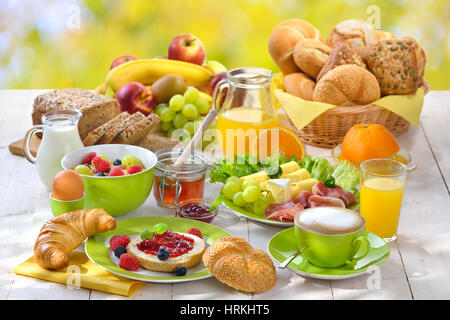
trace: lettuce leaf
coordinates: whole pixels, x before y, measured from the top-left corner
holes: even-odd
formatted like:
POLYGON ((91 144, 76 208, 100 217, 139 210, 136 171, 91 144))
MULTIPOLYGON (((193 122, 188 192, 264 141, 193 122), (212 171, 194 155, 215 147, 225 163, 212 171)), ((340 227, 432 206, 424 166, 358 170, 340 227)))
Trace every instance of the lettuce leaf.
POLYGON ((360 175, 358 170, 351 165, 348 161, 344 160, 336 164, 333 169, 332 176, 335 180, 335 184, 341 186, 345 190, 353 191, 360 183, 360 175))

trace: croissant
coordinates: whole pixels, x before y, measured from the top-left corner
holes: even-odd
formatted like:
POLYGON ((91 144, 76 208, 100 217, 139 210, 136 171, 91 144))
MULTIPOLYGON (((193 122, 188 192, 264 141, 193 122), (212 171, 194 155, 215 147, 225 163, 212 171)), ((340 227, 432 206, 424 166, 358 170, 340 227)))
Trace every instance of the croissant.
POLYGON ((253 248, 245 239, 235 236, 228 236, 219 239, 212 244, 205 252, 203 256, 203 261, 205 265, 218 280, 238 290, 246 292, 263 292, 272 288, 275 284, 277 279, 275 268, 271 259, 263 250, 253 248))
POLYGON ((85 239, 97 233, 115 229, 116 225, 115 219, 102 209, 93 209, 89 210, 78 210, 66 213, 48 220, 41 229, 34 246, 34 255, 39 265, 45 268, 54 270, 62 268, 67 266, 69 262, 68 254, 75 248, 79 246, 85 239))

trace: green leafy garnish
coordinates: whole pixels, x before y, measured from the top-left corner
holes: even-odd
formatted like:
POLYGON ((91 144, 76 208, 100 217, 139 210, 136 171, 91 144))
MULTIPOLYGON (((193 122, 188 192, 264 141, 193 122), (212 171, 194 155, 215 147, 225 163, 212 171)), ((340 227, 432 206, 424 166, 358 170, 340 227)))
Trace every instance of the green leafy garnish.
POLYGON ((323 181, 325 187, 331 188, 335 188, 336 187, 335 180, 333 176, 328 177, 324 182, 323 181))
POLYGON ((160 234, 161 234, 167 231, 168 227, 165 223, 159 223, 155 225, 149 230, 144 230, 141 234, 141 239, 148 239, 152 237, 153 235, 153 233, 160 234))

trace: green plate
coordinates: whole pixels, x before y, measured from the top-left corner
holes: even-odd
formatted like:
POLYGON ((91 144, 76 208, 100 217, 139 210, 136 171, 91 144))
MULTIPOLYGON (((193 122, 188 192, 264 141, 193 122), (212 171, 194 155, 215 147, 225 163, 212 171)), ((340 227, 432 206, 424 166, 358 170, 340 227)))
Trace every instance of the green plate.
MULTIPOLYGON (((294 222, 283 222, 276 220, 272 219, 268 219, 263 216, 258 215, 252 212, 248 211, 241 207, 234 205, 232 201, 228 199, 223 196, 221 199, 222 203, 234 214, 241 217, 247 218, 247 219, 262 223, 273 226, 288 228, 294 226, 294 222)), ((348 207, 348 209, 355 210, 355 211, 359 209, 359 200, 358 202, 348 207)), ((358 201, 360 196, 357 196, 358 201)))
POLYGON ((273 226, 282 227, 291 227, 295 224, 292 222, 282 222, 277 220, 269 219, 268 219, 263 216, 258 215, 252 212, 248 211, 241 207, 234 205, 232 201, 224 197, 223 196, 222 202, 232 213, 238 216, 246 218, 254 221, 259 222, 273 226))
MULTIPOLYGON (((314 278, 332 280, 337 280, 350 278, 362 275, 371 270, 375 266, 380 265, 388 259, 390 252, 389 245, 383 239, 372 233, 366 231, 366 235, 371 247, 368 254, 363 258, 354 266, 349 265, 334 269, 330 269, 318 267, 310 263, 300 255, 293 259, 286 267, 301 275, 314 278)), ((282 231, 272 237, 268 244, 268 251, 272 258, 280 264, 298 250, 295 238, 295 228, 293 227, 282 231)))
POLYGON ((204 265, 202 261, 197 265, 187 270, 186 276, 176 276, 175 273, 160 272, 156 272, 140 268, 135 272, 126 270, 119 267, 119 260, 109 248, 109 241, 113 235, 125 235, 132 236, 137 235, 154 225, 158 223, 164 223, 168 225, 169 230, 177 232, 185 232, 194 227, 200 230, 208 246, 218 239, 231 234, 214 225, 189 219, 162 216, 160 217, 144 217, 118 221, 116 229, 103 233, 94 235, 87 240, 85 247, 86 254, 93 263, 106 270, 117 275, 136 280, 151 282, 170 283, 190 281, 211 277, 211 273, 204 265))

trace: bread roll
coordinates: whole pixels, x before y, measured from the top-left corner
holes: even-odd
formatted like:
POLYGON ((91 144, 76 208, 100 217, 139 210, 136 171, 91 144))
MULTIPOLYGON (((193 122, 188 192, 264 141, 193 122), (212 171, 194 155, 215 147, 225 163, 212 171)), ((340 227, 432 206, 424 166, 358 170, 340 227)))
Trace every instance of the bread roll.
POLYGON ((329 71, 340 65, 349 64, 354 64, 364 68, 366 68, 366 66, 362 59, 359 55, 358 50, 354 48, 353 44, 350 40, 346 40, 337 44, 333 49, 330 54, 325 64, 318 75, 316 80, 319 80, 329 71))
POLYGON ((382 95, 399 94, 408 94, 413 93, 422 85, 425 68, 426 60, 425 52, 412 37, 403 37, 396 40, 380 40, 372 44, 368 49, 368 65, 369 69, 376 77, 380 86, 382 95))
POLYGON ((304 73, 299 72, 297 73, 292 73, 284 76, 283 80, 284 88, 286 92, 295 96, 303 99, 312 101, 314 88, 316 83, 304 73))
POLYGON ((263 250, 253 248, 245 239, 235 236, 228 236, 219 239, 212 244, 205 252, 203 256, 203 261, 205 265, 218 280, 238 290, 246 292, 264 292, 270 289, 275 285, 277 278, 275 268, 271 259, 263 250))
POLYGON ((268 46, 268 50, 273 60, 283 74, 288 74, 300 71, 294 61, 292 56, 295 45, 300 41, 304 39, 316 39, 322 41, 324 41, 319 31, 312 25, 308 22, 300 19, 289 19, 276 26, 269 37, 268 46))
POLYGON ((393 40, 398 38, 393 34, 389 32, 378 30, 374 30, 375 34, 375 39, 376 41, 385 39, 389 39, 393 40))
POLYGON ((368 45, 376 40, 376 30, 369 24, 361 20, 352 19, 343 21, 334 27, 327 38, 326 43, 329 46, 333 48, 339 43, 346 40, 350 40, 354 48, 357 49, 359 54, 364 61, 367 55, 366 50, 368 45))
POLYGON ((313 39, 305 39, 298 42, 294 48, 293 57, 296 64, 303 72, 316 79, 319 73, 325 64, 331 51, 331 48, 319 40, 313 39))
POLYGON ((313 100, 316 101, 342 106, 365 105, 380 99, 380 89, 377 80, 374 75, 362 67, 351 64, 336 67, 323 76, 317 83, 313 93, 313 100))

